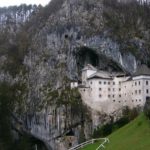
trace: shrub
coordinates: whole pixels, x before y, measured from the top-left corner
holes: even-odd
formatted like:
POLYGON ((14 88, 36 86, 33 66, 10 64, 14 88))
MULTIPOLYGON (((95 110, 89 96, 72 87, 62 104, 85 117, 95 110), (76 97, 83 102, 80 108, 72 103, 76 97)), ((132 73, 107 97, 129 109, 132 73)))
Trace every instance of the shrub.
POLYGON ((146 102, 144 108, 144 113, 150 120, 150 97, 147 97, 146 102))

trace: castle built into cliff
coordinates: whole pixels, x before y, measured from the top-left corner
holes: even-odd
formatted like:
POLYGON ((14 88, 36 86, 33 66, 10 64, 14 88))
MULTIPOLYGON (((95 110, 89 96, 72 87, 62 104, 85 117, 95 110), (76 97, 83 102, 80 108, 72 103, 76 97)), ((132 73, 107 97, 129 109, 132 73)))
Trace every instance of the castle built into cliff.
POLYGON ((98 70, 91 65, 89 63, 87 66, 83 68, 82 73, 82 84, 79 85, 75 82, 70 84, 72 88, 77 87, 78 87, 80 92, 82 96, 83 101, 89 106, 98 111, 104 112, 107 113, 111 113, 120 109, 124 106, 128 106, 131 108, 136 107, 138 106, 143 107, 146 101, 150 96, 150 69, 145 65, 143 65, 137 69, 137 71, 131 76, 124 73, 117 73, 113 72, 111 73, 104 71, 98 70))

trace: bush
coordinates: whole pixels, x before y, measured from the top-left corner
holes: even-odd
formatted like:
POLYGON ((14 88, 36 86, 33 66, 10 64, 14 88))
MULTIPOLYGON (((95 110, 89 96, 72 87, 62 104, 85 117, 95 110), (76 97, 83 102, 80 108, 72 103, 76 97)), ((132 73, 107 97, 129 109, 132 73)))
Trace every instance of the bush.
POLYGON ((136 118, 138 116, 139 112, 137 108, 133 108, 132 110, 127 107, 123 110, 123 117, 116 121, 117 122, 112 122, 99 127, 94 130, 93 134, 93 138, 105 137, 107 136, 116 130, 122 127, 127 124, 132 120, 136 118))
POLYGON ((149 96, 146 100, 146 102, 144 108, 144 112, 145 116, 147 116, 150 120, 150 98, 149 96))

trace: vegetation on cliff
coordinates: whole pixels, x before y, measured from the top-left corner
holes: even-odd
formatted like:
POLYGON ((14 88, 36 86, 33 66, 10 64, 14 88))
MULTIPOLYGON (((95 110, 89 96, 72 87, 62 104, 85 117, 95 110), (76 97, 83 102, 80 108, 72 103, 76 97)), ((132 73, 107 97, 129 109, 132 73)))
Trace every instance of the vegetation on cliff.
POLYGON ((103 14, 105 19, 105 28, 109 30, 109 36, 113 39, 120 43, 120 50, 124 53, 130 52, 140 60, 144 63, 146 63, 149 65, 149 60, 148 56, 150 56, 150 50, 149 52, 150 46, 150 38, 149 34, 150 26, 150 16, 149 18, 150 10, 150 5, 146 3, 141 4, 137 1, 132 1, 128 3, 123 3, 116 0, 104 0, 104 10, 103 14))

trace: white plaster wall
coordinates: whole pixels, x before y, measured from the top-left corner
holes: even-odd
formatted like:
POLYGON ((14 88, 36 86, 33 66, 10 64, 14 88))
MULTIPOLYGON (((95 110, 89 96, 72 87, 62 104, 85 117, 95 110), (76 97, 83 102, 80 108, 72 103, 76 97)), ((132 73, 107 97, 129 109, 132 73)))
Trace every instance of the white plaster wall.
MULTIPOLYGON (((94 102, 100 102, 108 100, 108 95, 112 94, 110 93, 112 92, 108 90, 112 88, 110 86, 112 82, 111 80, 103 79, 92 79, 88 81, 88 83, 91 89, 91 98, 92 98, 94 102), (110 84, 110 85, 108 84, 109 82, 110 84)), ((110 100, 110 97, 109 98, 110 100)))
MULTIPOLYGON (((108 113, 108 114, 120 109, 124 106, 128 106, 131 108, 138 106, 144 106, 146 99, 147 95, 148 96, 150 97, 150 77, 146 76, 141 76, 137 77, 134 77, 133 80, 129 80, 128 82, 129 77, 114 77, 114 79, 102 79, 98 78, 92 79, 87 80, 86 85, 87 86, 88 84, 89 88, 84 88, 80 89, 80 92, 82 96, 83 101, 89 106, 95 110, 102 112, 108 113), (148 85, 146 85, 146 83, 148 80, 148 85), (147 92, 148 89, 148 94, 147 92)), ((85 76, 87 76, 92 74, 92 72, 89 72, 89 74, 85 76)))
POLYGON ((87 80, 87 78, 88 78, 95 73, 97 72, 94 70, 83 70, 82 75, 82 83, 85 84, 86 84, 87 80))

